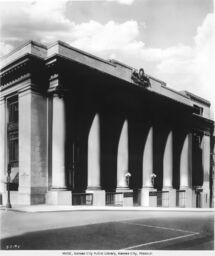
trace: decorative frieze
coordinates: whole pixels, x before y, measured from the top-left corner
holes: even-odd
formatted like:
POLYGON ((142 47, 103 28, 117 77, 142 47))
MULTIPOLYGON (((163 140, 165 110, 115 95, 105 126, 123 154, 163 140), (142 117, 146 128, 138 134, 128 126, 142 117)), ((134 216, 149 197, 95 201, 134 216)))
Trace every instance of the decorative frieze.
POLYGON ((1 86, 0 84, 1 92, 5 90, 9 87, 11 87, 28 79, 32 80, 31 81, 31 84, 35 86, 36 84, 38 89, 43 90, 47 85, 46 73, 44 69, 45 66, 43 61, 39 58, 29 54, 24 56, 19 60, 14 62, 1 69, 0 74, 1 86))

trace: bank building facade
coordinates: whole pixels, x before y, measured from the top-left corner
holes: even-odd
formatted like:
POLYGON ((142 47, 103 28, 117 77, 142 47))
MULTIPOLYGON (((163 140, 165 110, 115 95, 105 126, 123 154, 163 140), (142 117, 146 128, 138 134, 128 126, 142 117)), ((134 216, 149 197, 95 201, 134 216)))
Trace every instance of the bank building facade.
POLYGON ((213 157, 214 139, 213 135, 214 123, 210 116, 210 102, 187 91, 178 92, 168 87, 164 82, 145 73, 143 68, 136 70, 116 60, 105 60, 74 48, 61 41, 46 46, 33 41, 30 41, 9 54, 3 59, 0 72, 1 83, 0 88, 0 145, 1 201, 4 206, 7 200, 7 187, 5 183, 10 167, 10 192, 12 205, 29 205, 42 204, 59 205, 132 206, 155 207, 181 207, 208 208, 213 206, 213 157))

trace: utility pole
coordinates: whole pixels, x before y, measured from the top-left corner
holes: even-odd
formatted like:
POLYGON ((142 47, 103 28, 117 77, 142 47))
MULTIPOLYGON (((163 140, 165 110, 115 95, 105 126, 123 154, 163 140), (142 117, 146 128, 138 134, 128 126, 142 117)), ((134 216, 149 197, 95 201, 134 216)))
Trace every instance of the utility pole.
POLYGON ((8 164, 7 175, 7 183, 6 181, 7 187, 7 201, 6 208, 12 208, 12 206, 10 200, 10 185, 11 177, 10 179, 11 170, 11 166, 12 165, 8 164))

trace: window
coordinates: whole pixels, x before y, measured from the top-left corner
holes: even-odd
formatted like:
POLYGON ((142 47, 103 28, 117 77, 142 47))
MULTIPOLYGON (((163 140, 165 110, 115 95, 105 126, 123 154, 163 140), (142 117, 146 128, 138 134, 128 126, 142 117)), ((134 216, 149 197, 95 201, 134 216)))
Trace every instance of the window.
POLYGON ((194 105, 195 113, 199 115, 203 115, 203 108, 199 106, 194 104, 193 107, 194 105))
POLYGON ((15 101, 9 102, 9 123, 15 123, 13 122, 17 123, 18 121, 18 101, 14 100, 15 101))
POLYGON ((12 165, 16 165, 17 164, 18 166, 18 132, 14 132, 16 133, 9 133, 9 161, 12 165))
POLYGON ((18 190, 19 176, 18 164, 19 156, 19 148, 18 143, 19 145, 18 128, 18 97, 14 97, 8 100, 8 124, 7 128, 8 140, 8 161, 11 165, 11 173, 10 178, 11 176, 10 190, 18 190))
POLYGON ((9 159, 8 159, 11 166, 18 166, 18 101, 17 97, 12 97, 14 98, 9 99, 8 104, 8 128, 8 153, 9 159))

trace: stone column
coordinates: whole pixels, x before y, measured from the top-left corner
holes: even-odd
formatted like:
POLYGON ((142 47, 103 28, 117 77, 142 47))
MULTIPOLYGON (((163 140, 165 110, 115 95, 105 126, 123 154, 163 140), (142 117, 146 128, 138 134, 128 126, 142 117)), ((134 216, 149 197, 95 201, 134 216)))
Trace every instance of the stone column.
POLYGON ((153 127, 150 127, 148 132, 144 148, 143 155, 142 177, 142 188, 140 191, 140 205, 148 207, 149 206, 157 206, 156 197, 151 197, 151 201, 150 203, 149 192, 151 191, 155 191, 153 187, 152 180, 151 178, 153 173, 153 127))
POLYGON ((186 198, 185 207, 192 207, 192 187, 191 189, 192 183, 191 185, 192 175, 192 146, 191 148, 192 143, 192 139, 191 134, 187 134, 185 137, 181 153, 180 160, 180 190, 185 190, 185 196, 186 198))
POLYGON ((6 169, 6 165, 5 161, 6 157, 6 120, 6 106, 5 100, 4 98, 0 98, 0 205, 2 202, 2 197, 5 190, 5 185, 4 185, 6 169))
POLYGON ((125 120, 122 128, 119 140, 117 155, 117 185, 116 192, 122 192, 123 199, 123 206, 133 206, 133 198, 132 191, 128 186, 126 179, 126 175, 129 171, 129 153, 128 134, 128 120, 125 120))
POLYGON ((19 186, 18 197, 15 201, 19 204, 38 204, 45 203, 45 195, 47 191, 47 122, 47 99, 43 96, 29 88, 28 90, 24 90, 19 92, 19 163, 19 186))
POLYGON ((173 133, 174 132, 170 131, 167 138, 164 152, 163 163, 163 190, 169 192, 169 207, 175 207, 176 205, 176 193, 175 189, 172 188, 173 180, 173 133))
POLYGON ((24 204, 31 204, 31 171, 32 173, 31 166, 31 122, 32 100, 32 91, 30 90, 28 91, 21 92, 20 91, 18 100, 19 108, 19 191, 21 194, 21 199, 24 204))
POLYGON ((88 164, 87 185, 87 192, 93 193, 93 205, 98 205, 100 206, 105 205, 105 191, 101 190, 101 186, 100 181, 101 181, 100 174, 100 128, 100 121, 99 116, 97 113, 94 118, 89 132, 88 141, 88 164))
POLYGON ((143 187, 147 187, 151 188, 153 187, 151 179, 151 175, 153 174, 153 128, 151 127, 150 126, 147 137, 145 144, 143 155, 143 187))
POLYGON ((52 188, 54 189, 58 189, 65 190, 66 188, 65 162, 65 139, 66 141, 65 135, 66 131, 65 130, 66 123, 65 112, 65 105, 64 98, 59 96, 58 94, 54 94, 53 97, 53 103, 52 108, 53 112, 52 119, 52 188))
POLYGON ((88 139, 88 185, 88 189, 100 189, 100 125, 99 116, 100 115, 96 114, 92 123, 89 134, 88 139))
POLYGON ((63 95, 56 93, 53 94, 52 111, 52 186, 51 191, 48 192, 47 197, 47 204, 66 204, 71 205, 72 202, 71 197, 71 191, 67 191, 66 182, 65 156, 66 129, 66 118, 65 103, 63 95))
POLYGON ((126 183, 126 178, 125 176, 128 171, 129 171, 128 168, 129 161, 128 156, 128 121, 126 120, 125 119, 121 132, 118 146, 117 157, 117 190, 123 190, 128 189, 128 187, 126 183))
POLYGON ((211 203, 211 207, 213 207, 214 209, 215 205, 215 130, 214 128, 213 135, 211 138, 212 140, 212 147, 211 151, 212 155, 212 171, 211 169, 212 173, 212 189, 211 194, 212 192, 212 199, 211 197, 212 202, 211 203))
POLYGON ((210 136, 206 134, 205 134, 202 139, 201 145, 202 151, 202 156, 203 174, 203 183, 202 202, 202 206, 203 208, 207 208, 210 207, 210 177, 209 179, 210 173, 210 136))

